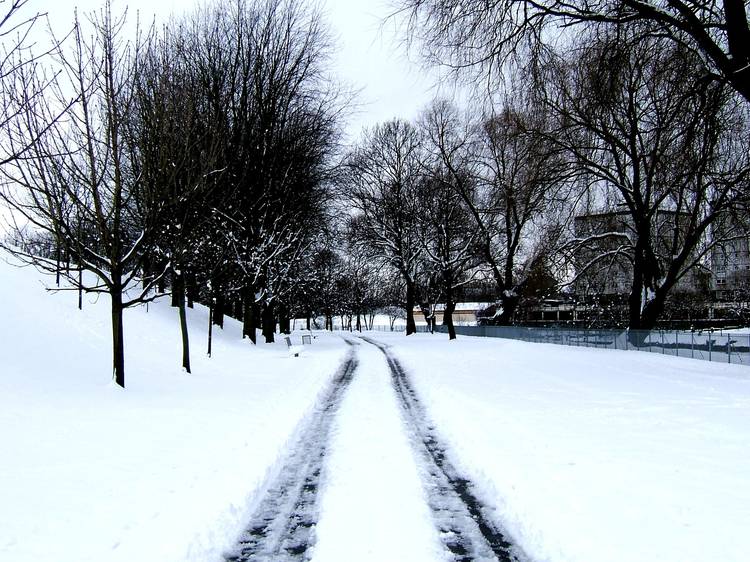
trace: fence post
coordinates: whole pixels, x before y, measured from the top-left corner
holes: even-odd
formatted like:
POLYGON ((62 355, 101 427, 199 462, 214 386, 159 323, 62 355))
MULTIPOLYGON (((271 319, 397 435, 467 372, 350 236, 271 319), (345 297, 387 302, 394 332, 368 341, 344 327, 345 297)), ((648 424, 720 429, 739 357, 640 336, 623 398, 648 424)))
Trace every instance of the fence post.
POLYGON ((709 332, 708 343, 709 361, 712 361, 712 349, 713 337, 712 339, 713 332, 709 332))
POLYGON ((660 332, 661 339, 662 353, 663 354, 665 354, 665 347, 664 336, 664 332, 662 329, 660 332))
POLYGON ((728 334, 727 337, 727 349, 728 363, 731 363, 731 335, 728 334))
POLYGON ((679 356, 679 348, 680 350, 679 341, 679 332, 677 331, 675 331, 675 356, 679 356))

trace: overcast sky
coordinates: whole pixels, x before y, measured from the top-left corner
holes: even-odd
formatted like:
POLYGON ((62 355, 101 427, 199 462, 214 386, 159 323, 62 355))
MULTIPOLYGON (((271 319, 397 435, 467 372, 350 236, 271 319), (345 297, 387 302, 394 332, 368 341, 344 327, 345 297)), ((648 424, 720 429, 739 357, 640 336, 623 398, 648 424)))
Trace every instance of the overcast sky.
MULTIPOLYGON (((408 59, 405 50, 400 46, 402 38, 396 31, 394 21, 383 24, 383 20, 392 10, 387 0, 320 0, 337 47, 335 53, 335 73, 339 80, 361 92, 357 100, 359 105, 350 119, 347 131, 353 140, 358 136, 363 126, 370 126, 393 117, 414 118, 436 94, 437 74, 423 72, 416 60, 416 54, 411 55, 412 61, 408 59)), ((81 13, 95 10, 103 4, 103 0, 29 0, 28 9, 48 12, 55 28, 61 31, 72 22, 74 8, 78 7, 81 13)), ((138 10, 142 21, 150 19, 153 14, 160 20, 166 19, 170 13, 182 13, 197 5, 195 0, 113 0, 114 11, 118 11, 127 5, 132 12, 138 10)))

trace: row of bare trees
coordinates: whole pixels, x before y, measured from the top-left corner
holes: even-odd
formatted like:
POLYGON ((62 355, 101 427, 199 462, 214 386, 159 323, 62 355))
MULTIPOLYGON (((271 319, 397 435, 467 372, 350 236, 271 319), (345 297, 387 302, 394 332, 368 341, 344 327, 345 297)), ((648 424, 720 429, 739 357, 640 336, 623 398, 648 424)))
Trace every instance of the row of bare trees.
POLYGON ((287 319, 305 295, 299 287, 313 276, 309 256, 319 244, 325 218, 330 160, 337 145, 339 115, 347 101, 325 71, 330 44, 319 14, 296 0, 238 1, 206 5, 160 29, 134 29, 125 12, 115 15, 108 1, 99 12, 75 20, 71 35, 57 42, 43 62, 19 48, 13 53, 21 62, 3 74, 4 136, 9 155, 1 169, 4 180, 0 196, 10 211, 15 233, 8 248, 18 257, 42 269, 64 275, 81 291, 106 293, 111 299, 114 380, 125 386, 123 310, 159 297, 168 285, 179 314, 183 345, 182 366, 190 372, 190 353, 185 306, 196 298, 210 306, 213 323, 221 326, 228 311, 244 321, 244 332, 254 343, 258 326, 271 342, 278 318, 287 319), (34 250, 41 236, 52 242, 55 254, 41 257, 34 250))
POLYGON ((455 335, 452 320, 456 290, 479 277, 490 276, 495 281, 497 294, 503 303, 503 322, 512 319, 523 284, 546 234, 555 225, 544 223, 563 199, 568 171, 557 149, 547 139, 547 122, 527 110, 507 105, 502 112, 476 123, 462 117, 452 104, 440 100, 428 108, 416 124, 398 120, 385 123, 366 133, 358 147, 347 157, 340 184, 343 197, 353 211, 349 227, 354 244, 400 277, 405 290, 407 334, 415 332, 413 309, 419 304, 430 324, 438 301, 444 303, 443 317, 452 339, 455 335))
MULTIPOLYGON (((577 288, 586 276, 624 270, 630 276, 627 319, 630 328, 652 328, 661 317, 674 289, 698 269, 708 267, 711 252, 724 243, 747 236, 750 124, 748 105, 728 81, 716 77, 703 57, 643 22, 582 25, 557 48, 538 44, 525 49, 525 66, 505 66, 504 82, 495 82, 497 93, 476 117, 463 116, 449 102, 434 102, 415 123, 391 121, 368 131, 346 161, 340 189, 353 210, 350 228, 357 243, 403 280, 408 334, 414 331, 412 309, 420 304, 429 323, 436 299, 445 304, 444 321, 452 337, 453 291, 474 278, 493 278, 500 307, 496 322, 510 324, 525 288, 541 267, 548 269, 560 287, 577 288), (610 229, 576 229, 575 216, 615 215, 610 229)), ((452 20, 458 6, 470 13, 473 2, 414 2, 412 15, 426 26, 428 47, 459 67, 461 53, 474 53, 474 29, 463 29, 466 19, 452 20)), ((490 61, 475 61, 487 73, 490 61)), ((491 21, 501 32, 507 22, 491 21)), ((512 54, 519 56, 522 46, 518 42, 512 54)))

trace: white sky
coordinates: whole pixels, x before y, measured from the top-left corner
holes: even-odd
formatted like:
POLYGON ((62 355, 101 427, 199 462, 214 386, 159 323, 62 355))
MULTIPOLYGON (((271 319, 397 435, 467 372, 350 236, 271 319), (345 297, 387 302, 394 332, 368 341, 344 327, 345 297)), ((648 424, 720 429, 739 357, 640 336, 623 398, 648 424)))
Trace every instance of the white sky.
MULTIPOLYGON (((424 72, 416 62, 408 59, 392 20, 383 26, 383 20, 392 10, 387 0, 320 0, 336 44, 334 72, 337 78, 351 88, 361 91, 357 99, 358 106, 350 117, 347 132, 350 140, 355 140, 363 127, 396 117, 408 119, 416 117, 437 93, 438 74, 424 72)), ((78 7, 80 14, 94 10, 103 5, 103 0, 30 0, 26 10, 48 11, 54 28, 62 32, 72 21, 74 8, 78 7)), ((156 15, 158 21, 173 13, 187 12, 198 3, 193 0, 112 0, 116 12, 127 4, 132 16, 137 9, 143 22, 156 15)))

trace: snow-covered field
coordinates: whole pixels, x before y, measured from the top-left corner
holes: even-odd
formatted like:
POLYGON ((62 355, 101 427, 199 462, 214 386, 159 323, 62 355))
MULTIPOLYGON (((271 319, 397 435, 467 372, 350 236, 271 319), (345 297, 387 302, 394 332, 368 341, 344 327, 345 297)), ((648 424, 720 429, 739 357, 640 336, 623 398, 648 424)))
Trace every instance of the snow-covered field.
POLYGON ((97 304, 87 297, 83 312, 76 309, 77 293, 46 294, 36 272, 30 269, 16 269, 0 261, 0 557, 3 562, 218 561, 240 533, 297 424, 312 407, 320 391, 333 374, 346 349, 339 338, 319 339, 299 358, 289 357, 284 343, 252 347, 235 321, 227 320, 224 332, 214 330, 213 359, 205 357, 207 316, 202 306, 188 311, 193 349, 193 375, 180 372, 180 343, 176 312, 163 301, 125 313, 126 391, 122 391, 111 382, 110 336, 107 297, 97 304))
POLYGON ((497 507, 499 517, 534 559, 556 561, 747 561, 750 546, 750 368, 634 352, 574 348, 497 339, 463 338, 448 343, 445 335, 418 334, 410 339, 380 335, 403 361, 440 432, 453 447, 454 460, 476 484, 486 502, 497 507))
MULTIPOLYGON (((314 475, 313 497, 305 496, 316 537, 306 554, 316 562, 452 560, 435 518, 452 516, 438 510, 430 470, 418 448, 414 412, 408 420, 383 353, 356 335, 322 335, 298 358, 290 357, 283 343, 253 347, 241 338, 238 324, 228 319, 225 331, 215 330, 214 358, 205 358, 206 310, 189 310, 194 374, 181 373, 179 331, 174 310, 165 302, 126 312, 126 391, 110 383, 108 302, 88 298, 83 311, 77 311, 75 293, 47 294, 34 271, 0 264, 0 562, 221 561, 261 504, 302 450, 297 437, 305 438, 309 450, 323 455, 322 474, 313 468, 284 483, 299 488, 314 475), (333 395, 330 384, 346 357, 356 366, 333 395), (312 418, 328 429, 317 444, 310 432, 312 418)), ((659 355, 464 337, 450 343, 444 335, 371 332, 402 364, 428 418, 423 425, 443 442, 452 465, 471 480, 491 519, 501 522, 514 542, 535 561, 745 561, 750 547, 750 368, 659 355)))

